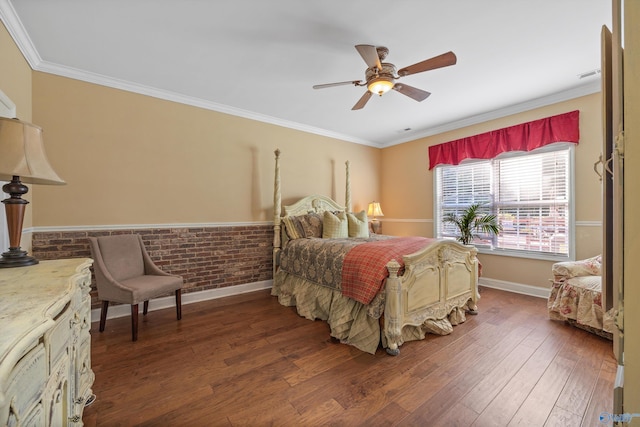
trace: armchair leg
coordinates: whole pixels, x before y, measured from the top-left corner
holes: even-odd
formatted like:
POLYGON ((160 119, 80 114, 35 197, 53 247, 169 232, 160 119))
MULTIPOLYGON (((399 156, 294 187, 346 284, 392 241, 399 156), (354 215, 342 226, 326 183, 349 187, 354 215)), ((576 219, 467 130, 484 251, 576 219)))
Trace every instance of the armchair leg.
POLYGON ((132 341, 137 341, 138 323, 138 304, 132 304, 131 307, 131 313, 132 335, 132 341))
POLYGON ((182 316, 181 307, 181 289, 177 289, 175 292, 176 300, 177 320, 181 320, 182 316))
POLYGON ((148 312, 149 301, 147 300, 148 301, 144 301, 143 308, 143 315, 145 315, 146 316, 148 312))
POLYGON ((109 301, 102 301, 102 303, 100 321, 99 332, 103 332, 105 328, 108 309, 109 305, 109 301))

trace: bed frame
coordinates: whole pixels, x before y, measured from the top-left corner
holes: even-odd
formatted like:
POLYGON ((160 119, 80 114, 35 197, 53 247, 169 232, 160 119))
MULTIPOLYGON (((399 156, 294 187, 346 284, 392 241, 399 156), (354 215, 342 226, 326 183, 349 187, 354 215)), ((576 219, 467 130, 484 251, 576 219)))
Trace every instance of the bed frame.
MULTIPOLYGON (((393 260, 387 264, 389 275, 384 288, 385 296, 384 323, 381 335, 381 342, 391 356, 399 354, 399 345, 412 338, 402 332, 405 327, 419 327, 444 336, 452 331, 452 326, 465 321, 465 313, 477 314, 477 301, 479 297, 477 289, 478 269, 477 250, 472 246, 463 245, 453 240, 440 240, 415 253, 403 257, 404 267, 403 275, 398 275, 402 265, 393 260)), ((302 215, 311 212, 321 213, 326 210, 334 211, 341 210, 351 211, 349 164, 347 160, 346 165, 346 179, 345 206, 341 206, 330 198, 319 195, 306 196, 290 206, 284 206, 284 216, 302 215)), ((274 212, 274 236, 273 255, 274 277, 279 265, 280 252, 287 235, 280 230, 282 220, 279 151, 275 150, 274 212)))

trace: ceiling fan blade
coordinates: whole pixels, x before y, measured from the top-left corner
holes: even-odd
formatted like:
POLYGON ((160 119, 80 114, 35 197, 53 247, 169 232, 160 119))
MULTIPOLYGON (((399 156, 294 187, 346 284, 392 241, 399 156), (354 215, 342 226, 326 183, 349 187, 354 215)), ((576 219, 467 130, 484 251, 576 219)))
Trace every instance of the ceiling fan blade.
POLYGON ((372 93, 371 92, 367 90, 364 94, 359 100, 353 107, 352 110, 358 110, 363 108, 371 97, 372 93))
POLYGON ((455 54, 451 51, 441 55, 431 58, 409 66, 401 69, 397 72, 399 76, 405 76, 422 72, 452 65, 456 64, 457 58, 455 54))
POLYGON ((376 47, 371 45, 356 45, 355 47, 369 68, 376 68, 381 71, 382 67, 378 55, 376 47))
POLYGON ((345 85, 349 85, 353 84, 353 85, 357 86, 362 84, 362 81, 358 80, 359 81, 349 81, 339 82, 324 84, 315 85, 314 84, 313 89, 320 89, 332 87, 345 85))
POLYGON ((402 83, 396 83, 392 89, 395 90, 419 102, 424 100, 429 97, 431 93, 422 90, 402 83))

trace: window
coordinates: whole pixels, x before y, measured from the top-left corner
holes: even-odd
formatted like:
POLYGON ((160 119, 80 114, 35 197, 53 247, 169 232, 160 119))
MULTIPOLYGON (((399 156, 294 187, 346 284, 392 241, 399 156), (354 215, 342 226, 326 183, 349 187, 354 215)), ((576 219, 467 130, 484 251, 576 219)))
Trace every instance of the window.
POLYGON ((441 165, 436 168, 435 179, 435 231, 438 238, 456 238, 456 230, 452 224, 444 224, 441 219, 448 213, 459 213, 468 206, 475 203, 483 204, 484 213, 495 213, 503 231, 497 236, 482 235, 473 242, 481 252, 548 259, 565 259, 573 256, 573 212, 571 192, 572 180, 573 147, 565 144, 556 144, 526 153, 510 153, 491 160, 468 161, 456 166, 441 165))

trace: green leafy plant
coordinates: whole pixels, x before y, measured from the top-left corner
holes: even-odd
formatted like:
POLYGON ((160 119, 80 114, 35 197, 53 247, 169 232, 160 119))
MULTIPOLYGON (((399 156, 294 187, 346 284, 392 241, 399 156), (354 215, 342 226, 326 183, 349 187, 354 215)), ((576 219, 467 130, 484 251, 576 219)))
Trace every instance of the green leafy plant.
POLYGON ((468 207, 459 215, 452 213, 446 214, 443 218, 443 223, 451 223, 455 225, 459 234, 457 240, 466 245, 470 245, 477 236, 479 232, 490 234, 498 234, 502 229, 501 225, 498 223, 496 215, 490 214, 481 214, 480 211, 482 204, 473 204, 468 207))

